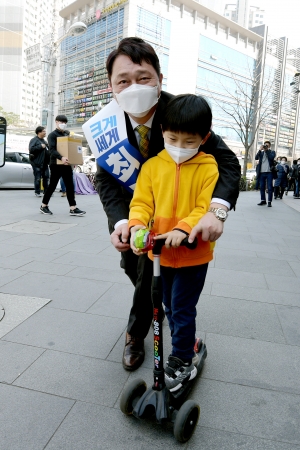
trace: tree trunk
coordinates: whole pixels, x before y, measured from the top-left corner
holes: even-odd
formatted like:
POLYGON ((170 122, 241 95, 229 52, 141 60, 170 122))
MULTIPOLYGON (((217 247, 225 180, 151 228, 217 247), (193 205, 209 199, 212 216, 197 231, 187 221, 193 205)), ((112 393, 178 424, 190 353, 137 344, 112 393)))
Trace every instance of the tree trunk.
POLYGON ((244 160, 243 171, 243 176, 245 177, 246 175, 248 159, 249 150, 249 146, 247 145, 244 146, 245 150, 244 160))

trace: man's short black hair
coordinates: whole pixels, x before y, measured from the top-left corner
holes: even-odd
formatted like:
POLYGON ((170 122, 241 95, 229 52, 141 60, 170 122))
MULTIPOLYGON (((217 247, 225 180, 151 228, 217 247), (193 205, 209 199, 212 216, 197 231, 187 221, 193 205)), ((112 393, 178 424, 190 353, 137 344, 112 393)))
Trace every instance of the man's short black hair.
POLYGON ((293 164, 296 165, 297 164, 297 160, 293 160, 293 164))
POLYGON ((64 123, 67 123, 68 121, 67 117, 64 115, 58 115, 55 120, 56 121, 64 123))
POLYGON ((44 130, 45 130, 45 127, 42 126, 38 126, 35 131, 36 135, 37 135, 44 130))
POLYGON ((269 144, 271 148, 271 142, 267 140, 267 141, 264 142, 264 144, 269 144))
POLYGON ((158 57, 155 51, 151 45, 147 43, 142 39, 137 37, 128 37, 121 40, 118 45, 117 49, 113 50, 109 55, 106 62, 106 67, 108 75, 108 79, 110 80, 112 75, 113 67, 115 60, 119 55, 124 55, 130 58, 133 63, 141 65, 143 61, 153 66, 159 78, 160 75, 160 65, 158 57))
POLYGON ((211 129, 212 119, 212 114, 211 109, 207 101, 203 97, 192 94, 183 94, 175 97, 169 102, 165 108, 162 121, 162 131, 185 132, 195 134, 199 134, 203 139, 211 129))

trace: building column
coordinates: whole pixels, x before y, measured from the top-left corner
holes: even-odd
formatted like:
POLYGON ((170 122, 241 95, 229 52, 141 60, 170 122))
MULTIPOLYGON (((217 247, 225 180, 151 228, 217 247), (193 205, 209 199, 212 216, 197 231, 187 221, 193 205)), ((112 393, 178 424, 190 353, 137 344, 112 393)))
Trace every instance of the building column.
POLYGON ((288 41, 287 37, 284 41, 284 45, 283 56, 282 61, 280 61, 282 65, 281 70, 280 88, 279 97, 279 105, 277 113, 278 120, 277 121, 275 135, 274 149, 277 154, 277 152, 278 142, 280 130, 281 114, 283 97, 284 95, 284 81, 285 75, 286 65, 287 47, 288 41))

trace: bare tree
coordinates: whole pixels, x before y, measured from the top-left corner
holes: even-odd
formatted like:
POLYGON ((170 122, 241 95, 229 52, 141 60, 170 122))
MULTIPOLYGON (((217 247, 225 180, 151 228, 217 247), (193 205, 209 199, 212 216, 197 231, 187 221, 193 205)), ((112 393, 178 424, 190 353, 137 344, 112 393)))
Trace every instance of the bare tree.
POLYGON ((240 138, 245 150, 243 170, 243 176, 246 176, 247 164, 250 150, 254 143, 258 130, 269 122, 269 119, 276 120, 276 116, 280 107, 277 87, 275 83, 275 76, 276 69, 268 68, 267 72, 263 61, 260 56, 253 66, 249 61, 246 75, 241 75, 233 71, 228 64, 230 87, 220 80, 223 92, 221 96, 216 96, 212 89, 207 86, 207 91, 214 101, 221 113, 220 119, 224 122, 226 128, 234 130, 240 138))

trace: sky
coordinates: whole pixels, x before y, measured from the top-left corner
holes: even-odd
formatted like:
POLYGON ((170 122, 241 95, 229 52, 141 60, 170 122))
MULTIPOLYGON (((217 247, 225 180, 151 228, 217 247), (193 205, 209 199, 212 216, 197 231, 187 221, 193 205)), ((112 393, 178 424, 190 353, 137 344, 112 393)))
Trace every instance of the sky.
MULTIPOLYGON (((289 38, 289 47, 300 47, 300 0, 251 0, 250 5, 257 6, 265 9, 266 13, 266 21, 269 28, 269 33, 274 37, 281 37, 285 36, 289 38)), ((235 3, 235 0, 213 0, 214 5, 216 10, 218 8, 218 13, 223 14, 226 3, 235 3)))

